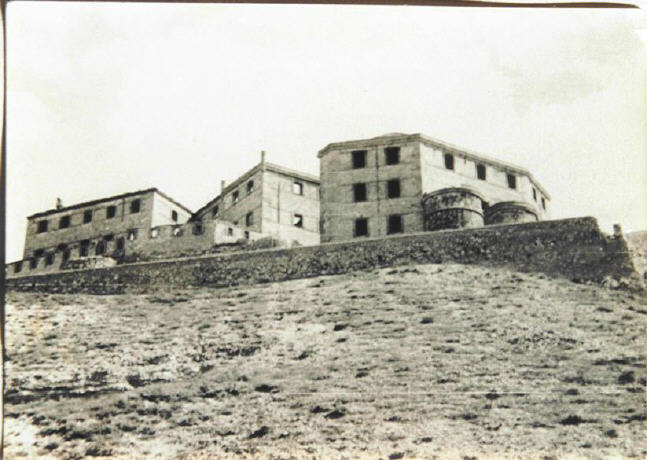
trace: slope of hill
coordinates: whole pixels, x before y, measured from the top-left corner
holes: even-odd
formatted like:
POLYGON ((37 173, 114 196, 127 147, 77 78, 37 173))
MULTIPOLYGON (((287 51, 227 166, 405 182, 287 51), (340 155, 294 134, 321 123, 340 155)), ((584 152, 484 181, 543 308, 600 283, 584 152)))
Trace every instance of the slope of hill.
POLYGON ((5 452, 8 458, 79 458, 88 456, 122 458, 220 458, 224 457, 307 458, 567 458, 645 457, 645 299, 636 294, 502 269, 447 264, 420 265, 230 289, 177 290, 148 295, 103 296, 9 293, 7 300, 7 334, 5 452))

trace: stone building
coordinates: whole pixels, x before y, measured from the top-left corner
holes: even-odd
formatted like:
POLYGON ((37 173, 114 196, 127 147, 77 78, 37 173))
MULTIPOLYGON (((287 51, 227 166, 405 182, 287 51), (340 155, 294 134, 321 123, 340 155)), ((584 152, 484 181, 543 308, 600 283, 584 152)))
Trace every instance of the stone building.
POLYGON ((33 270, 46 271, 59 269, 62 264, 72 259, 94 256, 124 256, 135 250, 141 239, 148 238, 150 229, 154 227, 185 224, 191 216, 190 210, 155 188, 137 191, 63 207, 58 200, 56 208, 29 216, 27 226, 23 257, 23 261, 13 265, 14 271, 33 270))
POLYGON ((377 237, 392 234, 532 221, 544 219, 548 216, 549 195, 528 170, 419 134, 392 133, 370 139, 348 141, 329 144, 319 152, 321 189, 321 242, 349 240, 358 237, 377 237))
POLYGON ((221 193, 195 213, 191 220, 205 222, 215 219, 223 220, 250 231, 282 241, 289 245, 319 245, 319 179, 314 176, 266 162, 263 152, 259 163, 227 186, 221 182, 221 193))

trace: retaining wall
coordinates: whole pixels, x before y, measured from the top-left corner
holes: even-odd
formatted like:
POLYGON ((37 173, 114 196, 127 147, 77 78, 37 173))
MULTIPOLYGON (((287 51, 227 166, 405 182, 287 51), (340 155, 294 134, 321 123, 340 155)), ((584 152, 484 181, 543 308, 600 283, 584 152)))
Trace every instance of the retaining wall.
POLYGON ((83 292, 101 294, 148 291, 160 286, 192 287, 197 286, 229 286, 285 280, 414 263, 433 263, 452 262, 510 267, 523 272, 539 272, 581 281, 601 282, 610 280, 633 279, 635 273, 624 238, 606 237, 600 232, 595 218, 571 219, 422 233, 287 249, 276 249, 121 265, 115 267, 8 278, 6 284, 8 290, 58 292, 83 292))

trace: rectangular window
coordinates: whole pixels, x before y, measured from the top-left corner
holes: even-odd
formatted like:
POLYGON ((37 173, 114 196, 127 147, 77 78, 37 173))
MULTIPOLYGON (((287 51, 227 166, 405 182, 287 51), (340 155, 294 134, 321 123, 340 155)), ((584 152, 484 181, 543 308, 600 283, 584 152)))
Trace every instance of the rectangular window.
POLYGON ((107 219, 110 219, 115 217, 116 213, 116 206, 112 205, 107 207, 107 213, 106 215, 107 219))
POLYGON ((229 236, 233 236, 233 229, 230 227, 228 227, 227 230, 227 235, 229 236))
POLYGON ((300 228, 303 228, 303 216, 299 214, 294 214, 293 219, 293 226, 300 228))
POLYGON ((123 251, 125 246, 125 241, 123 237, 121 237, 116 240, 116 247, 117 251, 123 251))
POLYGON ((232 194, 232 204, 234 204, 238 202, 239 200, 239 193, 238 191, 234 191, 232 194))
POLYGON ((356 237, 367 236, 369 235, 368 226, 368 219, 366 218, 359 218, 354 220, 354 236, 356 237))
POLYGON ((69 260, 71 255, 71 253, 70 249, 64 249, 62 254, 62 258, 63 262, 65 262, 69 260))
POLYGON ((398 179, 392 179, 387 182, 387 194, 388 198, 396 198, 400 197, 400 180, 398 179))
POLYGON ((508 173, 507 175, 507 179, 508 187, 512 189, 516 189, 516 176, 508 173))
POLYGON ((252 180, 253 181, 248 181, 247 186, 247 194, 251 194, 254 190, 254 181, 252 180))
POLYGON ((367 200, 367 187, 365 183, 355 183, 357 184, 353 184, 353 201, 356 202, 363 202, 367 200))
POLYGON ((451 154, 445 154, 444 156, 444 160, 445 168, 449 170, 454 170, 454 156, 451 154))
POLYGON ((486 180, 486 169, 485 165, 479 164, 476 166, 477 174, 477 178, 480 180, 486 180))
POLYGON ((253 225, 253 214, 254 213, 250 212, 246 214, 245 218, 245 222, 246 226, 250 226, 253 225))
POLYGON ((219 206, 217 205, 213 207, 212 212, 212 216, 214 219, 218 216, 219 212, 219 206))
POLYGON ((546 201, 544 197, 542 197, 541 200, 541 204, 543 209, 546 210, 546 201))
POLYGON ((86 210, 88 211, 84 211, 83 218, 83 223, 90 223, 92 220, 93 214, 92 210, 86 210))
POLYGON ((352 158, 352 165, 353 169, 357 169, 366 167, 366 161, 367 151, 365 150, 356 150, 358 151, 353 151, 351 152, 352 158))
POLYGON ((129 229, 127 233, 127 239, 130 241, 136 240, 138 235, 138 230, 136 229, 129 229))
POLYGON ((391 215, 388 217, 387 228, 387 234, 394 234, 403 232, 403 221, 401 215, 391 215))
POLYGON ((45 260, 45 265, 47 266, 51 266, 54 262, 54 254, 50 253, 46 255, 45 260))
POLYGON ((193 226, 193 235, 200 235, 204 233, 204 229, 202 223, 198 223, 193 226))
POLYGON ((303 184, 300 182, 296 181, 294 182, 293 183, 293 193, 297 195, 303 195, 303 184))
POLYGON ((59 221, 59 229, 61 229, 68 228, 70 225, 70 217, 69 215, 67 216, 62 216, 59 221))
POLYGON ((140 199, 137 199, 130 202, 130 213, 132 214, 141 212, 140 211, 141 202, 140 199))
POLYGON ((173 210, 172 209, 171 215, 171 219, 173 222, 177 222, 178 220, 178 215, 177 211, 173 210))
POLYGON ((249 231, 245 231, 244 234, 245 239, 248 240, 250 239, 250 235, 249 231))
POLYGON ((46 220, 42 220, 37 223, 37 233, 42 233, 47 232, 48 228, 48 221, 46 220))
POLYGON ((35 258, 39 258, 43 256, 44 254, 44 250, 42 249, 38 249, 34 251, 34 256, 35 258))
POLYGON ((14 273, 19 273, 22 269, 22 262, 17 262, 14 267, 14 273))
POLYGON ((38 263, 38 259, 34 258, 30 260, 30 269, 34 269, 37 268, 38 263))
POLYGON ((95 255, 100 256, 98 255, 103 255, 105 252, 106 247, 104 241, 98 241, 96 246, 95 249, 95 255))
POLYGON ((400 147, 388 147, 385 149, 386 163, 388 165, 394 165, 399 163, 400 159, 400 147))
POLYGON ((79 252, 81 257, 87 257, 89 253, 90 240, 82 240, 80 244, 80 248, 79 252))
POLYGON ((532 190, 533 196, 533 200, 536 201, 537 201, 537 192, 535 188, 533 186, 532 190))

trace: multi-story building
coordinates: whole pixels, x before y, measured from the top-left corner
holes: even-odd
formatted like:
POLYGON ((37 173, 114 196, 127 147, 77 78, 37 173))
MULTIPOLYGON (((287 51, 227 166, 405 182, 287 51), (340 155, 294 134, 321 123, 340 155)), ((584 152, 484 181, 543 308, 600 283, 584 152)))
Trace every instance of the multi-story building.
POLYGON ((527 170, 420 134, 393 133, 374 138, 333 143, 322 149, 318 155, 320 159, 322 242, 338 241, 367 236, 376 237, 398 233, 477 226, 486 224, 523 222, 546 218, 550 196, 527 170))
POLYGON ((221 183, 221 193, 195 213, 191 220, 207 222, 216 218, 257 233, 283 241, 289 245, 319 245, 319 181, 317 177, 265 162, 264 153, 261 153, 261 162, 228 185, 221 183))

